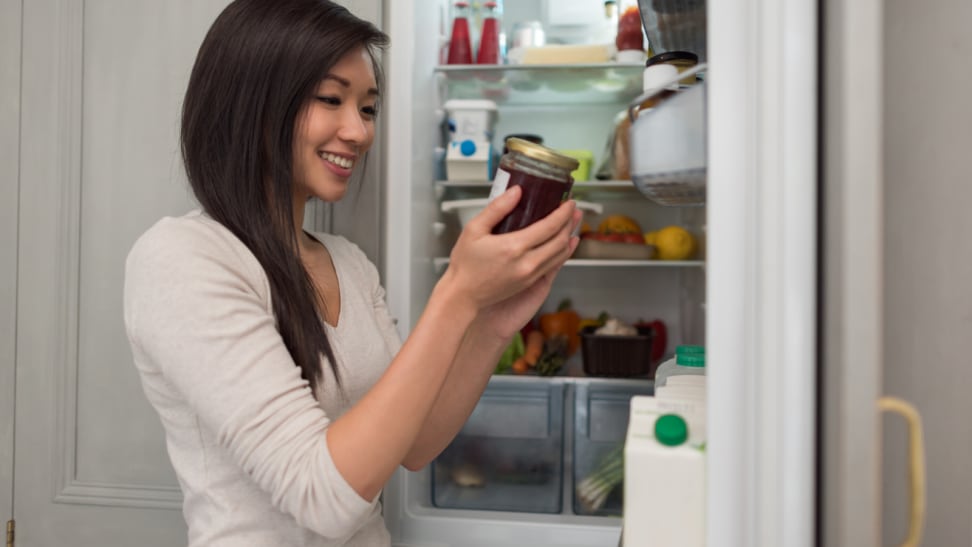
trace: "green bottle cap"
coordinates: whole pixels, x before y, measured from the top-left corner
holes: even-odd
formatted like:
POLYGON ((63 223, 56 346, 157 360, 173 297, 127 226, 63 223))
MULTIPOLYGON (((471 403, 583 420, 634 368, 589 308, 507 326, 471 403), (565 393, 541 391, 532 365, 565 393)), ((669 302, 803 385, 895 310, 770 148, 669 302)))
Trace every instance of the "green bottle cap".
POLYGON ((690 367, 696 367, 700 368, 705 367, 705 355, 693 355, 683 354, 677 356, 676 363, 681 366, 690 367))
POLYGON ((705 350, 704 346, 696 345, 678 345, 675 350, 676 355, 698 354, 705 355, 705 350))
POLYGON ((655 423, 655 437, 663 445, 672 447, 680 445, 686 441, 688 436, 688 429, 685 420, 680 416, 676 414, 667 414, 659 417, 655 423))

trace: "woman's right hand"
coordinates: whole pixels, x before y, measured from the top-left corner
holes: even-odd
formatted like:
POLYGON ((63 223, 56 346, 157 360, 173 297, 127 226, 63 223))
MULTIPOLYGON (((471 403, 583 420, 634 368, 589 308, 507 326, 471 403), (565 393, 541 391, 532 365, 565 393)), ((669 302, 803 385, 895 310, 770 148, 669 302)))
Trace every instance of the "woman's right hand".
POLYGON ((504 234, 495 235, 490 232, 518 203, 522 191, 519 186, 513 186, 490 202, 479 214, 467 223, 451 252, 449 267, 444 277, 456 284, 460 294, 469 298, 479 310, 517 294, 532 286, 546 274, 553 272, 566 261, 573 249, 572 231, 577 221, 575 217, 576 204, 571 200, 566 201, 546 217, 523 229, 504 234))

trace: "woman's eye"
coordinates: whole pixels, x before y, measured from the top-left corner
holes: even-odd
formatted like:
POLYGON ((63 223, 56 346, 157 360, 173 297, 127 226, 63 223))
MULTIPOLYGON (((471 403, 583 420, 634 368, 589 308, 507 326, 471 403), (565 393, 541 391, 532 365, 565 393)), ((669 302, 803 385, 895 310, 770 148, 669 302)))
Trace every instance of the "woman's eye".
POLYGON ((362 108, 362 113, 372 118, 376 117, 378 113, 378 110, 376 106, 367 106, 362 108))
POLYGON ((328 96, 317 96, 317 100, 325 104, 332 106, 340 106, 341 102, 340 98, 328 96))

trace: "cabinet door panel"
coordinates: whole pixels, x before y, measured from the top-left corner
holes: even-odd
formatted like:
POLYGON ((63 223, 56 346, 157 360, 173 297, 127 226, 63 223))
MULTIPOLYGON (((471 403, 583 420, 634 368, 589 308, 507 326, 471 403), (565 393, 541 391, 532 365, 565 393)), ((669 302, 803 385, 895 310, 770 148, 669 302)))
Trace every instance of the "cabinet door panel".
POLYGON ((193 206, 182 171, 177 136, 181 101, 195 52, 207 27, 227 0, 138 3, 103 0, 86 1, 42 0, 23 4, 22 95, 20 149, 18 293, 14 515, 17 520, 17 545, 174 545, 186 543, 180 492, 166 454, 161 424, 144 397, 124 333, 121 310, 125 256, 138 235, 163 215, 181 214, 193 206))
POLYGON ((12 513, 14 410, 14 379, 16 315, 17 194, 19 162, 18 154, 20 78, 20 25, 21 2, 16 0, 1 0, 0 5, 0 523, 5 523, 12 513))

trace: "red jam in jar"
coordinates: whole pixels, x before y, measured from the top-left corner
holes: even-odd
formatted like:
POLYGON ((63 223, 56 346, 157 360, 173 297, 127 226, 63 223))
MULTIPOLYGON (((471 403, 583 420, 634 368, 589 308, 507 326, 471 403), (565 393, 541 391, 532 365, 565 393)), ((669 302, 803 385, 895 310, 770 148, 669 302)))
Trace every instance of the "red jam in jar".
POLYGON ((512 186, 517 185, 522 188, 521 198, 514 210, 493 228, 492 233, 499 234, 521 229, 546 216, 555 210, 570 194, 573 182, 571 172, 578 168, 579 162, 575 159, 558 153, 544 146, 517 138, 508 138, 505 144, 508 151, 502 156, 495 176, 490 194, 490 199, 494 198, 512 186))

